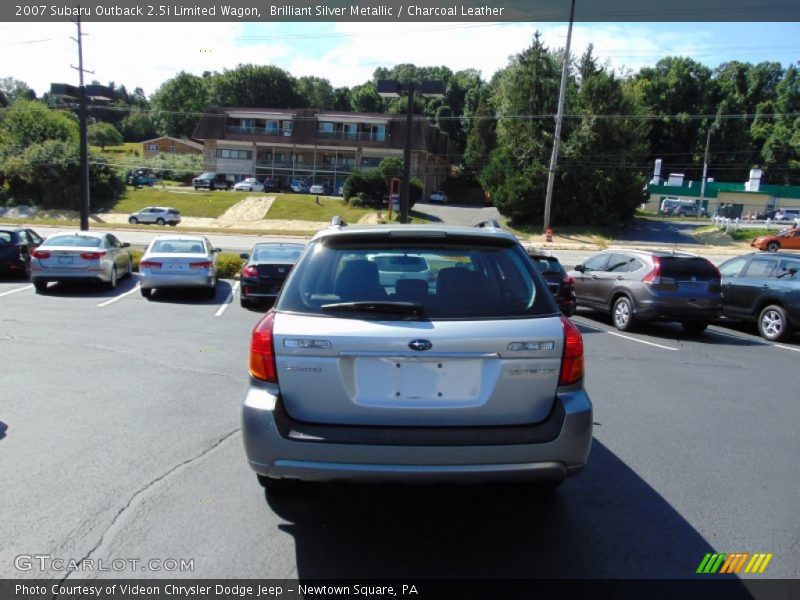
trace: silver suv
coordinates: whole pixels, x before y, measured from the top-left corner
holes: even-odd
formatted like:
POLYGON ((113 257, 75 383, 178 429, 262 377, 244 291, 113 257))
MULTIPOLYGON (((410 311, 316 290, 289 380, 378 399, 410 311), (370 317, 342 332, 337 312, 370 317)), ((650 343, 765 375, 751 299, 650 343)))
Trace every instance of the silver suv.
POLYGON ((577 327, 561 315, 546 284, 516 239, 492 223, 478 228, 434 226, 349 227, 340 223, 317 234, 288 278, 275 305, 253 329, 250 352, 250 385, 243 404, 243 439, 249 463, 268 492, 273 493, 295 480, 445 481, 519 480, 558 485, 564 478, 579 472, 586 462, 592 438, 592 406, 583 384, 584 367, 583 342, 577 327), (433 281, 410 276, 382 284, 377 259, 388 262, 394 256, 397 264, 424 259, 433 281))
POLYGON ((169 207, 147 207, 137 212, 130 215, 127 221, 131 224, 156 224, 162 226, 166 224, 173 226, 178 225, 181 221, 180 213, 177 209, 169 207))

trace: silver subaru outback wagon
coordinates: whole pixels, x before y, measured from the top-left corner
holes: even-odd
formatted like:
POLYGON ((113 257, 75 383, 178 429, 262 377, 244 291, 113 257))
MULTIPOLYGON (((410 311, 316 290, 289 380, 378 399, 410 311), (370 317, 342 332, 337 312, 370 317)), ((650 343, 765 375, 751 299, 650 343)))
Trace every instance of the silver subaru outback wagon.
POLYGON ((250 354, 250 384, 243 403, 243 437, 247 457, 261 484, 272 494, 295 481, 530 481, 555 486, 585 466, 592 438, 592 405, 583 385, 584 363, 582 336, 574 325, 560 314, 546 285, 516 239, 492 223, 481 227, 411 226, 349 227, 340 223, 316 235, 287 280, 277 302, 252 331, 250 354), (424 259, 430 276, 399 278, 382 276, 381 269, 403 272, 403 265, 418 265, 424 259))

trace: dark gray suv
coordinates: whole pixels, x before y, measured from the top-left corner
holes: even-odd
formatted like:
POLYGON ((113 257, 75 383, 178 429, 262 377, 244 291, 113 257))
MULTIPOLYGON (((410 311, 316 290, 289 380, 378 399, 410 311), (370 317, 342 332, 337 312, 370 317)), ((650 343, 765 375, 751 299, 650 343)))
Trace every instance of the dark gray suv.
POLYGON ((573 278, 577 305, 610 313, 614 324, 619 330, 626 331, 633 329, 638 321, 680 321, 687 332, 697 334, 705 330, 709 322, 716 320, 721 315, 722 301, 719 270, 705 258, 686 253, 652 252, 628 250, 608 250, 591 257, 568 274, 573 278))
POLYGON ((592 406, 583 384, 583 341, 577 328, 558 311, 549 289, 515 237, 494 227, 399 226, 351 227, 337 225, 317 234, 287 280, 274 307, 253 330, 250 355, 250 384, 243 406, 243 438, 247 456, 260 481, 272 494, 289 480, 348 480, 459 481, 520 480, 556 484, 584 468, 592 438, 592 406), (423 259, 431 276, 395 277, 400 266, 417 266, 423 259))

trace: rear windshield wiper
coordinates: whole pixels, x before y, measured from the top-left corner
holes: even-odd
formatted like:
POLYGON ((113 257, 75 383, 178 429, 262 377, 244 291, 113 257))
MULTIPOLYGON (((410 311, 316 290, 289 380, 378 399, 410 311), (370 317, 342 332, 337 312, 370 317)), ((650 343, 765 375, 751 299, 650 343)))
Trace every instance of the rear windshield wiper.
POLYGON ((336 311, 359 312, 396 315, 405 315, 417 317, 421 317, 424 313, 424 309, 423 305, 419 303, 396 301, 356 301, 352 302, 344 302, 325 304, 320 307, 324 311, 336 311))

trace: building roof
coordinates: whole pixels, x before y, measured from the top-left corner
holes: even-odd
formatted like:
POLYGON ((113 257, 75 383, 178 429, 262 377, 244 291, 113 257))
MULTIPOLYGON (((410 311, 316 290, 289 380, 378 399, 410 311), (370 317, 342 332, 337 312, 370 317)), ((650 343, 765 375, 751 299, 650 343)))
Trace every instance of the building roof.
POLYGON ((202 144, 189 139, 177 138, 170 136, 161 136, 149 140, 145 140, 141 142, 143 144, 156 142, 162 140, 170 140, 182 143, 190 147, 202 151, 204 146, 202 144))

